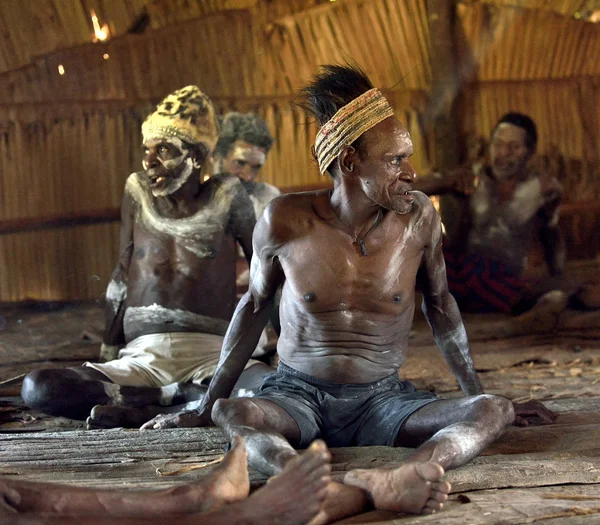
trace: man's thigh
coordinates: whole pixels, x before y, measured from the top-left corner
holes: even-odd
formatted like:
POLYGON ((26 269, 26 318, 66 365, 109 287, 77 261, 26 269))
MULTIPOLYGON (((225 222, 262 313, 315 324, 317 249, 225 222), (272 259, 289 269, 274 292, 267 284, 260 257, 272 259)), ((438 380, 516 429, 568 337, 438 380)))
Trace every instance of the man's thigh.
POLYGON ((482 396, 471 396, 458 399, 437 400, 415 411, 405 422, 398 434, 396 441, 396 446, 418 446, 439 431, 455 423, 471 421, 479 416, 477 403, 482 396))

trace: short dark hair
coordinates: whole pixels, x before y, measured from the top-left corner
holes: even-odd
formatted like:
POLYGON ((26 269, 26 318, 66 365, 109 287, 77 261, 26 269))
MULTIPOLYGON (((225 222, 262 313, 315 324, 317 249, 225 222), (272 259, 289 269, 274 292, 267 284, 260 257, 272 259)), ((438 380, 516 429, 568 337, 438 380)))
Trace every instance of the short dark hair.
MULTIPOLYGON (((345 65, 324 65, 311 83, 305 87, 299 92, 296 103, 311 117, 315 118, 321 126, 331 119, 339 109, 374 87, 367 75, 360 67, 354 64, 345 65)), ((357 148, 360 146, 360 137, 352 145, 357 148)), ((331 173, 330 166, 326 169, 331 173)))
POLYGON ((499 125, 503 123, 508 123, 521 128, 526 132, 525 143, 529 150, 533 152, 536 150, 538 137, 537 134, 537 129, 533 120, 528 116, 524 114, 515 112, 510 112, 501 117, 494 128, 492 135, 493 136, 499 125))
POLYGON ((268 153, 273 145, 274 140, 265 121, 263 119, 252 113, 243 114, 238 112, 230 112, 225 115, 221 122, 221 131, 214 152, 223 157, 228 155, 234 143, 238 140, 242 140, 250 144, 263 149, 268 153))

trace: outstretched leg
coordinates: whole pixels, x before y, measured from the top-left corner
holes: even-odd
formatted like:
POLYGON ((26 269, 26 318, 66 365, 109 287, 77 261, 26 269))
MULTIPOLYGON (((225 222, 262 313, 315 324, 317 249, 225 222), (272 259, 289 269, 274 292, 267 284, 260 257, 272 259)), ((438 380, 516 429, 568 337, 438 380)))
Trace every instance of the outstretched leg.
MULTIPOLYGON (((119 523, 125 525, 163 525, 168 517, 168 525, 220 525, 224 523, 231 525, 262 525, 266 523, 274 525, 300 525, 306 523, 317 514, 326 495, 330 471, 330 456, 323 442, 315 442, 306 452, 290 461, 280 475, 271 479, 267 485, 245 499, 204 512, 182 516, 182 512, 175 512, 169 515, 148 514, 148 509, 142 508, 128 517, 119 518, 119 523)), ((0 484, 0 494, 8 503, 5 509, 0 506, 0 517, 6 517, 17 525, 106 525, 114 523, 114 516, 107 515, 106 511, 97 513, 87 510, 80 515, 66 514, 41 516, 36 514, 24 515, 16 512, 19 501, 19 493, 0 484)), ((65 499, 73 496, 71 488, 61 487, 65 499)), ((148 498, 147 492, 142 495, 148 503, 157 493, 152 493, 152 498, 148 498)), ((48 489, 52 489, 53 485, 41 485, 48 489)), ((246 470, 246 485, 248 480, 246 470)))
POLYGON ((364 489, 370 494, 377 508, 410 512, 427 512, 440 510, 450 490, 449 484, 439 481, 445 469, 456 468, 476 456, 500 436, 505 427, 514 421, 513 403, 504 398, 487 395, 479 395, 456 400, 442 400, 425 406, 410 416, 399 433, 396 444, 400 446, 421 446, 398 467, 367 470, 355 470, 347 473, 344 482, 364 489))
POLYGON ((176 383, 162 387, 139 387, 118 385, 112 382, 103 374, 95 370, 83 368, 69 368, 65 369, 45 369, 33 371, 23 379, 22 396, 28 406, 48 414, 76 419, 85 419, 95 405, 107 405, 136 407, 152 405, 168 406, 199 399, 206 391, 206 387, 190 383, 176 383))
POLYGON ((114 490, 96 490, 78 487, 19 481, 7 478, 1 481, 0 485, 5 487, 11 497, 9 503, 19 514, 33 513, 38 514, 81 515, 119 517, 149 517, 179 514, 188 514, 211 511, 224 505, 245 499, 249 493, 249 484, 246 449, 242 439, 234 439, 232 448, 226 455, 222 462, 208 474, 197 482, 152 492, 150 498, 148 492, 126 492, 114 490))

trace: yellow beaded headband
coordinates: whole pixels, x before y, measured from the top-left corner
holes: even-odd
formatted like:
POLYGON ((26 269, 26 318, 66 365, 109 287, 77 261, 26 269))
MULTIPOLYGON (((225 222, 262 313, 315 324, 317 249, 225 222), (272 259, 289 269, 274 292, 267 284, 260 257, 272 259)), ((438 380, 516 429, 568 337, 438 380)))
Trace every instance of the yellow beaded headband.
POLYGON ((176 137, 189 144, 203 143, 212 151, 217 141, 219 131, 219 127, 215 109, 209 98, 196 86, 187 86, 172 93, 163 99, 156 109, 142 124, 142 134, 145 141, 151 138, 160 137, 176 137))
POLYGON ((377 88, 373 88, 339 109, 331 119, 322 126, 316 137, 314 153, 319 165, 319 170, 323 174, 331 163, 341 152, 343 148, 351 144, 367 131, 393 114, 393 110, 386 99, 377 88))

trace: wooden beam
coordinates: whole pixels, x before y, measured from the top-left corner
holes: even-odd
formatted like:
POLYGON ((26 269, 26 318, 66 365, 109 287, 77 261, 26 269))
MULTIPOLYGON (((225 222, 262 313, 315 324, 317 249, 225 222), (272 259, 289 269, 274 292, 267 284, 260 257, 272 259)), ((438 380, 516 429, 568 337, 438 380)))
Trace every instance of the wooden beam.
POLYGON ((105 208, 97 210, 77 212, 41 217, 10 219, 0 220, 0 235, 4 234, 19 233, 30 231, 37 231, 49 229, 70 227, 110 222, 114 222, 120 220, 120 208, 105 208))

